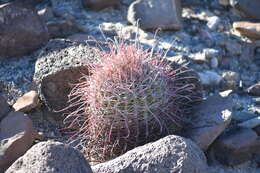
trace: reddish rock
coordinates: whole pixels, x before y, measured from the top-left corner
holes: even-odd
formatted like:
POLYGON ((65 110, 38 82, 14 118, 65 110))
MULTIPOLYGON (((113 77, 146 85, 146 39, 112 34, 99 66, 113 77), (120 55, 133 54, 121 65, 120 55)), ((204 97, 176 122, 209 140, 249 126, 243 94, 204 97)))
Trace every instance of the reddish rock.
POLYGON ((234 29, 235 29, 242 35, 246 36, 250 38, 256 39, 260 39, 260 23, 243 22, 234 22, 233 25, 234 29))
POLYGON ((33 109, 37 107, 39 103, 38 95, 36 91, 31 91, 25 94, 21 97, 17 99, 17 100, 13 106, 13 107, 15 111, 28 112, 33 109))
POLYGON ((13 162, 21 156, 30 148, 36 138, 41 138, 33 127, 33 123, 32 122, 27 115, 20 112, 13 112, 8 114, 8 116, 3 119, 0 124, 0 171, 1 173, 5 171, 13 162))
POLYGON ((0 57, 5 57, 20 56, 31 53, 34 50, 38 48, 46 42, 47 42, 49 37, 48 35, 48 31, 45 25, 35 11, 34 12, 33 6, 29 5, 20 1, 16 1, 0 5, 0 33, 1 37, 0 38, 0 57))
POLYGON ((82 0, 83 5, 87 8, 89 8, 97 11, 111 6, 116 5, 121 1, 119 0, 82 0))
POLYGON ((165 0, 161 1, 155 0, 137 0, 131 4, 128 10, 128 15, 127 17, 129 22, 135 25, 140 25, 140 28, 145 29, 159 29, 157 28, 169 30, 170 29, 174 30, 178 30, 182 28, 182 24, 181 13, 182 12, 180 0, 165 0))

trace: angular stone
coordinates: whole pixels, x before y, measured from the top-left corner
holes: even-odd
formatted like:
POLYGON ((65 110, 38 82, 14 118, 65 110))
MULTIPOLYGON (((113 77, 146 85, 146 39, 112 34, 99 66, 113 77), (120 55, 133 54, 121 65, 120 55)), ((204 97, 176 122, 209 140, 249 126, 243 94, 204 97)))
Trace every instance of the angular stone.
POLYGON ((248 94, 251 95, 256 96, 260 96, 260 82, 257 83, 251 86, 247 89, 248 94))
POLYGON ((260 9, 260 1, 258 0, 233 0, 233 2, 231 4, 234 8, 241 12, 247 17, 254 20, 260 20, 260 11, 257 9, 260 9))
POLYGON ((208 148, 214 141, 225 129, 229 124, 232 118, 232 107, 233 105, 231 99, 227 98, 223 98, 219 95, 215 95, 210 97, 199 105, 196 111, 192 117, 192 124, 189 128, 186 133, 186 136, 192 139, 202 150, 206 151, 208 148))
POLYGON ((25 94, 21 97, 17 99, 17 100, 13 106, 13 107, 15 111, 28 112, 37 107, 39 103, 38 94, 36 91, 31 91, 25 94))
POLYGON ((246 112, 238 112, 234 113, 234 114, 232 118, 234 120, 240 122, 246 121, 254 118, 258 116, 257 115, 252 113, 246 112))
POLYGON ((97 48, 89 46, 87 43, 80 43, 72 42, 68 40, 59 39, 55 39, 50 41, 42 51, 37 60, 35 67, 34 81, 37 87, 39 95, 41 99, 47 106, 51 111, 58 111, 63 109, 67 106, 68 96, 74 86, 73 84, 77 83, 80 77, 84 74, 88 74, 88 70, 87 65, 93 65, 94 61, 95 63, 99 57, 97 53, 97 48))
POLYGON ((0 41, 0 57, 21 56, 30 53, 34 50, 38 48, 47 42, 49 37, 47 28, 40 18, 30 5, 21 1, 16 1, 6 4, 0 5, 0 36, 1 34, 0 41))
POLYGON ((30 148, 33 143, 35 139, 39 138, 39 136, 37 132, 33 127, 32 121, 30 120, 28 116, 20 112, 12 112, 8 114, 8 116, 3 119, 0 124, 0 172, 2 172, 6 169, 17 159, 21 156, 30 148))
POLYGON ((204 173, 208 172, 207 167, 206 158, 203 152, 190 140, 182 137, 171 135, 154 142, 136 148, 110 161, 93 166, 92 169, 94 173, 132 173, 136 172, 149 173, 175 173, 179 172, 188 173, 204 173))
POLYGON ((222 79, 220 75, 214 71, 213 71, 205 70, 207 71, 200 72, 198 73, 201 80, 202 85, 204 85, 206 87, 211 87, 209 86, 215 87, 213 86, 218 86, 222 79))
POLYGON ((260 117, 258 117, 260 116, 256 117, 252 119, 245 121, 237 125, 240 127, 247 128, 253 128, 258 126, 259 124, 260 126, 260 117))
POLYGON ((48 141, 46 142, 41 142, 35 145, 29 150, 12 165, 5 173, 15 173, 19 172, 34 173, 75 173, 93 173, 88 163, 85 159, 83 155, 78 151, 69 146, 59 142, 48 141))
POLYGON ((9 106, 6 99, 3 94, 0 93, 0 121, 6 116, 9 111, 9 106))
POLYGON ((237 31, 243 35, 248 37, 251 38, 256 39, 260 39, 260 23, 243 22, 234 22, 233 24, 233 28, 237 30, 237 31))
POLYGON ((231 132, 222 136, 214 143, 213 148, 214 154, 217 160, 226 165, 233 166, 241 164, 252 159, 252 154, 258 151, 259 151, 260 141, 258 138, 257 133, 250 129, 240 129, 242 130, 237 130, 233 132, 231 132))
POLYGON ((182 10, 181 7, 180 0, 166 0, 162 1, 154 0, 137 0, 131 4, 128 10, 128 15, 127 17, 128 21, 134 25, 140 25, 140 28, 145 29, 159 29, 157 28, 169 30, 167 29, 180 30, 182 27, 182 23, 181 14, 182 10))
POLYGON ((82 0, 83 5, 87 8, 91 8, 90 9, 98 11, 108 7, 113 6, 119 4, 120 0, 82 0))

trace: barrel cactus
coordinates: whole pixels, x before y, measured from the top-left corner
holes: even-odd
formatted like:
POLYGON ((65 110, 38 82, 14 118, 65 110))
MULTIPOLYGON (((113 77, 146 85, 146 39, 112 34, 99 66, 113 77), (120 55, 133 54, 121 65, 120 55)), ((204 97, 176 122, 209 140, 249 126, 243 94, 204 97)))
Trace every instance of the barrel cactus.
POLYGON ((188 114, 195 103, 201 100, 201 90, 199 81, 195 73, 190 70, 185 66, 181 66, 168 62, 161 53, 154 53, 150 50, 144 50, 139 44, 128 44, 124 42, 118 43, 111 43, 109 47, 109 52, 100 52, 102 58, 100 62, 90 68, 91 75, 83 75, 78 84, 74 88, 69 96, 71 107, 77 106, 77 109, 66 116, 65 123, 76 130, 75 138, 86 155, 90 160, 101 162, 111 159, 135 147, 160 138, 169 134, 175 133, 182 129, 183 124, 188 118, 188 114))

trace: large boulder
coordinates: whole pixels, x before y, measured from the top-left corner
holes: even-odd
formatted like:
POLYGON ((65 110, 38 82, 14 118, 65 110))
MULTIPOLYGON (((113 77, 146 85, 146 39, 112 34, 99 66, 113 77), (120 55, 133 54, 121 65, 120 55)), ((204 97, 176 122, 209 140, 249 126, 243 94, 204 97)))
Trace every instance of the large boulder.
POLYGON ((206 158, 204 154, 191 140, 181 137, 173 135, 170 135, 159 140, 155 142, 144 145, 136 148, 113 160, 93 166, 92 169, 94 173, 142 173, 156 173, 160 172, 165 173, 204 173, 208 172, 207 167, 206 158))
POLYGON ((87 66, 93 64, 98 59, 97 48, 92 47, 85 43, 79 43, 73 42, 66 40, 60 39, 56 39, 50 41, 42 51, 39 55, 35 65, 34 81, 37 87, 38 92, 40 97, 51 111, 55 112, 65 108, 67 106, 68 96, 75 84, 79 81, 80 77, 84 74, 88 74, 88 68, 87 66))
POLYGON ((8 114, 8 116, 3 119, 0 124, 0 171, 1 173, 5 171, 13 162, 21 156, 30 148, 33 143, 35 139, 39 138, 39 136, 36 130, 34 129, 32 121, 30 120, 28 116, 20 112, 14 112, 16 113, 11 112, 13 113, 8 114))
POLYGON ((186 136, 192 139, 202 150, 206 151, 208 148, 214 141, 225 129, 229 124, 231 122, 232 116, 232 105, 233 107, 232 100, 229 98, 223 98, 223 97, 219 95, 215 95, 210 97, 199 105, 196 111, 192 117, 192 123, 190 127, 188 129, 186 133, 186 136))
POLYGON ((154 0, 137 0, 131 4, 128 10, 128 15, 127 17, 129 22, 135 25, 138 24, 143 29, 159 29, 157 28, 164 29, 171 29, 178 30, 182 28, 181 11, 182 11, 181 7, 180 0, 166 0, 162 1, 154 0))
POLYGON ((5 173, 24 173, 22 172, 31 173, 92 173, 91 169, 88 163, 80 152, 70 147, 59 142, 48 141, 46 142, 41 142, 35 145, 29 150, 12 165, 5 173))
POLYGON ((38 48, 48 41, 49 36, 47 28, 31 5, 27 3, 23 3, 22 1, 16 1, 0 5, 0 36, 1 34, 0 41, 0 57, 20 56, 31 53, 34 50, 38 48))

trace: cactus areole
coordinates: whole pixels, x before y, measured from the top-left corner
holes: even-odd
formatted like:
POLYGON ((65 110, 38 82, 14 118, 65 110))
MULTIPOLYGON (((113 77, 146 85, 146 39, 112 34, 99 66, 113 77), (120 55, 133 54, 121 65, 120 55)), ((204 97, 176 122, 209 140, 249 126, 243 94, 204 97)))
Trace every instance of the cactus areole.
POLYGON ((79 82, 74 88, 69 96, 70 107, 77 107, 77 109, 66 116, 65 121, 69 128, 74 128, 76 132, 71 139, 78 141, 79 145, 86 155, 92 161, 105 161, 113 158, 135 147, 160 138, 169 134, 172 134, 181 129, 194 103, 201 100, 201 90, 198 78, 194 73, 185 66, 175 65, 166 60, 162 54, 143 49, 139 44, 129 44, 123 42, 111 43, 109 47, 109 52, 100 52, 102 58, 97 65, 90 67, 90 73, 93 75, 84 75, 79 82))

